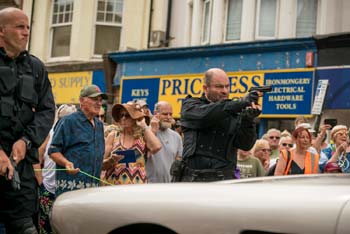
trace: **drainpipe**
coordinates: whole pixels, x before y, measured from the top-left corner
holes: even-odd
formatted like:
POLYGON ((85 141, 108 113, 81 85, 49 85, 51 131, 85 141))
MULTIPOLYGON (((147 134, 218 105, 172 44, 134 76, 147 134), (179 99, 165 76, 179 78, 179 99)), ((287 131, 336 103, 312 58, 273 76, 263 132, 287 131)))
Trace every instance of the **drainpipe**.
POLYGON ((153 8, 153 0, 150 0, 150 9, 149 22, 148 37, 147 47, 149 50, 150 46, 151 35, 152 31, 151 33, 152 28, 152 24, 153 8))
POLYGON ((169 47, 170 37, 171 20, 171 14, 172 4, 172 0, 168 0, 168 4, 167 21, 166 31, 165 40, 165 47, 169 47))
MULTIPOLYGON (((30 30, 32 30, 33 20, 34 16, 35 0, 32 0, 31 16, 30 23, 30 30)), ((30 31, 28 42, 28 50, 26 51, 30 52, 31 44, 31 39, 32 35, 30 31)), ((23 2, 22 3, 23 5, 23 2)), ((22 7, 23 9, 23 6, 22 7)))

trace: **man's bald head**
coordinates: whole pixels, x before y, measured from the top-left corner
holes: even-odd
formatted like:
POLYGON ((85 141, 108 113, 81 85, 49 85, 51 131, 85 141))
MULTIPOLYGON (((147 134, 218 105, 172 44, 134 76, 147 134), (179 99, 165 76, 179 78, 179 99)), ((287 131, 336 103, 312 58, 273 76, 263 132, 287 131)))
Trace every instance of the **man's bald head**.
POLYGON ((22 51, 25 51, 29 38, 29 24, 27 15, 21 10, 13 7, 9 7, 1 10, 0 13, 0 47, 3 47, 5 49, 6 53, 9 57, 14 58, 18 56, 22 51))
POLYGON ((203 92, 207 99, 211 102, 218 102, 216 101, 224 100, 229 98, 230 84, 229 79, 225 71, 219 68, 211 68, 205 72, 204 77, 203 92))
POLYGON ((226 72, 219 68, 212 68, 210 69, 205 72, 204 79, 204 84, 208 86, 209 86, 211 82, 213 77, 216 76, 227 76, 226 73, 226 72))
POLYGON ((7 7, 9 8, 5 8, 1 10, 0 11, 0 25, 3 26, 8 24, 12 22, 13 18, 14 18, 19 14, 25 15, 25 13, 21 10, 17 8, 13 7, 7 7))

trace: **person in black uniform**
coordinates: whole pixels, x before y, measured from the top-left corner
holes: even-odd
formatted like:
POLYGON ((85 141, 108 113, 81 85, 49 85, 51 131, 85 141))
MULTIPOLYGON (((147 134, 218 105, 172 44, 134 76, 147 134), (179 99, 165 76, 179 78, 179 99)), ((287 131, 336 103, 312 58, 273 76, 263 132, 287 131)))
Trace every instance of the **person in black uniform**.
POLYGON ((179 180, 188 182, 205 181, 215 181, 235 178, 235 171, 237 159, 237 148, 244 150, 250 150, 254 144, 257 137, 255 123, 255 119, 261 112, 261 108, 257 103, 260 93, 256 92, 248 93, 243 99, 234 101, 229 99, 230 84, 227 74, 222 70, 218 68, 212 68, 207 71, 204 76, 203 95, 199 98, 187 96, 182 105, 181 112, 181 123, 183 130, 184 138, 183 161, 182 174, 179 180))
POLYGON ((51 86, 43 63, 37 58, 29 54, 26 50, 29 34, 28 18, 22 10, 15 8, 5 8, 0 11, 0 223, 5 223, 6 233, 37 233, 32 218, 33 214, 37 212, 38 206, 38 185, 34 175, 33 164, 39 163, 37 149, 43 142, 49 132, 54 120, 55 105, 51 86), (14 181, 20 182, 13 185, 14 181), (15 177, 17 171, 19 176, 15 177))

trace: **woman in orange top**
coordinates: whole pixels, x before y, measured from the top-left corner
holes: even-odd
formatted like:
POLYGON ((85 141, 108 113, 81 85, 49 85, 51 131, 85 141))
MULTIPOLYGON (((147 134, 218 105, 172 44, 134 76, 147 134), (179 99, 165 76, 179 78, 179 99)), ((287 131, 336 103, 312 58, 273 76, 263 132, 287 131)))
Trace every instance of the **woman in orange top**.
POLYGON ((274 175, 281 175, 302 174, 317 174, 319 171, 318 162, 319 164, 319 155, 310 153, 308 149, 311 145, 312 138, 310 133, 306 128, 300 127, 293 131, 293 139, 295 143, 295 148, 289 150, 290 159, 288 161, 288 150, 283 150, 281 151, 274 175))

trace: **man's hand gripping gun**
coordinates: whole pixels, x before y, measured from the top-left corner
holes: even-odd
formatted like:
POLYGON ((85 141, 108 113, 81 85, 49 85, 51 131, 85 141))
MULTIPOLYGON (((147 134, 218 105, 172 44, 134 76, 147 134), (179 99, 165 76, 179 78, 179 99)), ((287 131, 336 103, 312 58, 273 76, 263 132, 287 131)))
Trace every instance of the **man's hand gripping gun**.
MULTIPOLYGON (((20 180, 19 174, 17 170, 17 166, 15 161, 14 160, 12 156, 10 156, 10 160, 11 164, 14 169, 13 174, 13 176, 11 180, 11 184, 13 189, 17 191, 20 190, 21 187, 20 186, 21 181, 20 180)), ((9 180, 8 176, 8 172, 7 170, 6 178, 9 180)))
POLYGON ((271 92, 272 91, 272 87, 270 86, 254 86, 256 87, 251 87, 249 90, 249 92, 253 92, 256 91, 260 92, 264 94, 267 92, 271 92))
POLYGON ((249 99, 249 101, 253 102, 257 104, 258 102, 259 97, 263 96, 266 92, 270 92, 272 91, 272 87, 270 86, 257 86, 255 87, 251 87, 249 90, 249 95, 248 93, 249 99))

